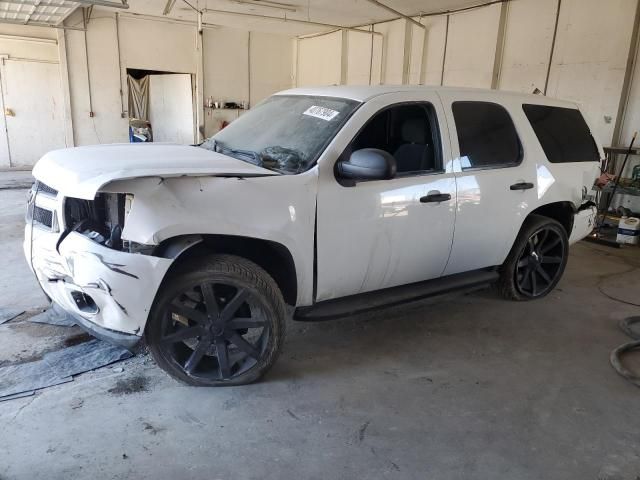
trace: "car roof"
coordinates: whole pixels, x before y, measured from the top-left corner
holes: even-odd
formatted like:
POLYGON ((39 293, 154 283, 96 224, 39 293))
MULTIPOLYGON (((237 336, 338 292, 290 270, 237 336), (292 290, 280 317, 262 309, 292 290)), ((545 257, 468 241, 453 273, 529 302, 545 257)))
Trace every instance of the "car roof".
POLYGON ((385 85, 363 86, 343 86, 324 86, 295 88, 279 92, 275 95, 292 95, 321 96, 341 98, 364 102, 381 95, 392 93, 411 92, 445 92, 449 94, 480 93, 488 95, 496 101, 509 98, 518 98, 527 103, 542 104, 574 108, 578 108, 578 103, 554 99, 546 96, 507 91, 475 88, 434 86, 414 85, 385 85))

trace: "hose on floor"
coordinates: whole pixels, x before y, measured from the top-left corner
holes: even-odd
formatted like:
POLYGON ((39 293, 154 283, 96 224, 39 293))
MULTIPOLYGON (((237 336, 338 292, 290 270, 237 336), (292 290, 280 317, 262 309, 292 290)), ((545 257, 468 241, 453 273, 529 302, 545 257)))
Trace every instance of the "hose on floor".
POLYGON ((598 283, 596 287, 600 293, 611 300, 625 304, 633 306, 640 307, 640 304, 630 301, 618 298, 608 293, 603 289, 603 285, 605 281, 613 277, 624 275, 638 270, 638 267, 633 266, 631 269, 621 272, 617 272, 603 276, 598 283))
POLYGON ((618 298, 609 294, 603 290, 601 285, 598 285, 598 289, 600 293, 611 300, 625 304, 633 306, 640 307, 640 304, 618 298))
POLYGON ((610 362, 613 367, 621 376, 634 385, 640 388, 640 375, 637 374, 629 370, 622 365, 621 358, 624 355, 633 351, 640 351, 640 332, 634 331, 631 326, 636 323, 640 323, 640 316, 634 316, 623 319, 619 324, 619 326, 623 332, 633 339, 634 341, 621 345, 612 351, 610 355, 610 362))

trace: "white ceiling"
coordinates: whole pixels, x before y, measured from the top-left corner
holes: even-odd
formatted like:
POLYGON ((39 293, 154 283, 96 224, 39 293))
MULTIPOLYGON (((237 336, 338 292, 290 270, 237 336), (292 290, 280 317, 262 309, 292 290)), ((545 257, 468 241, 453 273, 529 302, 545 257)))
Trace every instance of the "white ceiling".
MULTIPOLYGON (((195 21, 196 13, 192 7, 204 11, 204 23, 256 30, 269 31, 294 35, 312 33, 331 29, 319 26, 261 18, 208 11, 215 10, 300 20, 343 26, 352 26, 368 24, 393 19, 399 16, 366 0, 185 0, 176 0, 169 17, 176 19, 195 21), (281 4, 285 8, 275 8, 258 4, 262 3, 281 4)), ((487 0, 379 0, 384 4, 406 15, 418 15, 422 13, 432 13, 480 5, 487 0)), ((162 16, 167 0, 129 0, 130 8, 121 12, 158 16, 162 16)))
POLYGON ((73 1, 63 0, 8 0, 4 1, 0 1, 0 22, 20 24, 56 24, 60 22, 77 7, 77 3, 73 1))
MULTIPOLYGON (((195 22, 197 9, 204 12, 203 20, 207 24, 294 35, 313 33, 331 30, 335 26, 350 27, 370 24, 397 18, 399 15, 367 0, 175 0, 169 18, 195 22)), ((95 2, 98 9, 110 8, 97 5, 109 3, 118 4, 123 0, 0 0, 0 23, 12 23, 26 25, 58 25, 78 7, 95 2)), ((488 0, 377 0, 402 14, 415 16, 476 6, 488 0)), ((147 15, 161 18, 168 0, 128 0, 129 8, 116 10, 126 15, 147 15)))

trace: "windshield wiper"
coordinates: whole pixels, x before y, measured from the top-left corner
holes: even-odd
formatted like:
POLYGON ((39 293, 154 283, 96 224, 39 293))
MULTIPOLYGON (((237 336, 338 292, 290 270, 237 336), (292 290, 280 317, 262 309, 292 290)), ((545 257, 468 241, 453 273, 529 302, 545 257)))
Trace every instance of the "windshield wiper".
POLYGON ((225 146, 220 142, 214 139, 213 138, 214 151, 219 153, 226 154, 230 154, 234 156, 240 160, 244 161, 244 159, 239 157, 248 157, 248 162, 258 166, 262 166, 263 162, 258 153, 250 150, 233 149, 229 147, 225 146))

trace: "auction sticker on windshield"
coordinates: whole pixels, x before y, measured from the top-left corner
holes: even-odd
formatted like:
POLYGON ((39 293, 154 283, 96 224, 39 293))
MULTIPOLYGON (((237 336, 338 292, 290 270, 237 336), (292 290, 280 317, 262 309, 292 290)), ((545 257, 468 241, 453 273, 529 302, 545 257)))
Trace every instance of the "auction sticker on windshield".
POLYGON ((324 107, 316 106, 312 106, 302 113, 306 115, 322 119, 326 121, 330 121, 339 114, 339 111, 334 110, 324 107))

